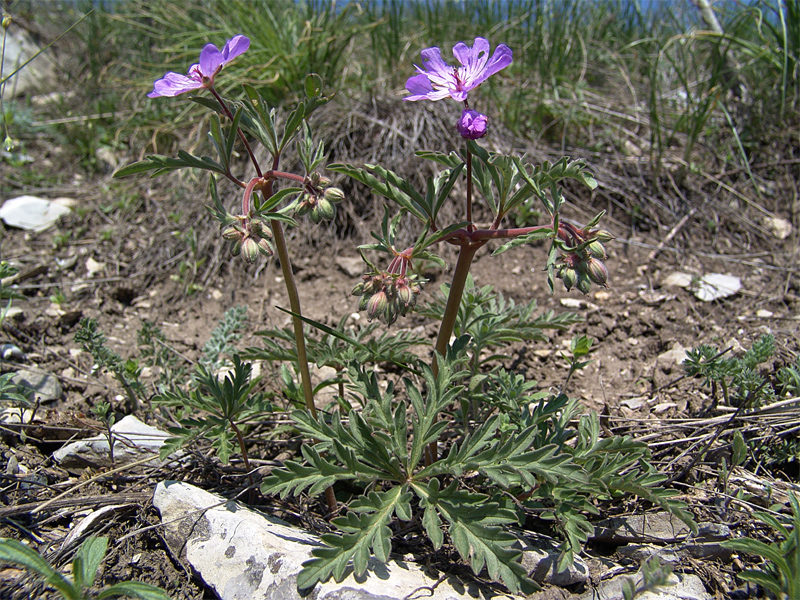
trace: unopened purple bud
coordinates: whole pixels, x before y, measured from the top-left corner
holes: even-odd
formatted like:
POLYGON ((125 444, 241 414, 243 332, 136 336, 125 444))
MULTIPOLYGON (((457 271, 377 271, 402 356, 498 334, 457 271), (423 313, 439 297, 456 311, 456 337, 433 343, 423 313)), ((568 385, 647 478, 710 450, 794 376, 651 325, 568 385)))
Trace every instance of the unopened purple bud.
POLYGON ((251 264, 255 263, 259 254, 259 245, 253 238, 248 236, 242 242, 241 249, 242 255, 247 262, 251 264))
POLYGON ((465 109, 462 113, 462 115, 457 124, 457 128, 461 136, 466 139, 478 139, 486 135, 488 123, 488 117, 471 109, 465 109))
POLYGON ((587 264, 587 272, 590 280, 599 285, 607 286, 608 275, 608 271, 605 265, 599 260, 595 258, 590 258, 587 264))

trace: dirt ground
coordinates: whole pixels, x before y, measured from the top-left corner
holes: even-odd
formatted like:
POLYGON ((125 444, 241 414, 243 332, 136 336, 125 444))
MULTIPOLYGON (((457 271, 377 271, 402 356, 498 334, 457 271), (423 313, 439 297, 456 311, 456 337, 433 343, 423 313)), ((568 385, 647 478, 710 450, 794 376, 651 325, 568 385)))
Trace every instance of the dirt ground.
MULTIPOLYGON (((199 206, 205 202, 203 182, 184 181, 174 192, 141 180, 121 186, 106 173, 48 188, 20 184, 8 171, 3 174, 4 198, 25 194, 75 198, 76 213, 42 234, 6 228, 2 242, 3 257, 22 270, 17 284, 26 299, 13 302, 22 312, 4 323, 1 342, 14 344, 26 354, 22 364, 3 360, 3 373, 24 367, 56 374, 64 391, 62 399, 42 404, 22 441, 19 427, 3 426, 1 445, 3 473, 0 536, 28 539, 57 566, 67 565, 76 548, 61 546, 68 532, 89 512, 110 503, 120 505, 95 525, 91 532, 115 539, 101 575, 104 583, 132 579, 155 583, 181 599, 211 597, 201 582, 164 544, 149 497, 156 482, 167 478, 185 480, 231 497, 240 493, 246 482, 240 463, 221 467, 206 446, 193 449, 194 465, 181 472, 136 467, 110 478, 97 471, 67 472, 53 462, 51 453, 67 440, 98 434, 90 406, 108 399, 122 415, 121 390, 108 375, 92 373, 92 360, 73 339, 80 318, 96 318, 112 349, 127 358, 136 356, 136 334, 145 320, 159 324, 172 348, 189 361, 197 360, 211 331, 229 307, 247 305, 249 326, 237 347, 258 346, 257 329, 288 326, 288 316, 276 308, 289 306, 275 260, 250 267, 228 256, 212 223, 199 206), (33 514, 30 509, 81 483, 85 485, 45 511, 33 514), (184 239, 189 231, 196 237, 196 252, 184 239)), ((589 335, 597 341, 592 363, 573 377, 568 392, 599 413, 610 430, 651 437, 656 464, 675 472, 676 440, 692 436, 679 425, 709 416, 712 401, 698 380, 681 379, 682 369, 665 352, 706 343, 738 353, 765 332, 775 335, 777 350, 765 374, 794 361, 800 348, 800 295, 797 270, 798 246, 797 181, 788 167, 769 206, 761 212, 701 181, 689 182, 671 192, 668 184, 641 185, 627 168, 590 156, 602 188, 596 195, 573 195, 565 216, 583 222, 602 209, 610 210, 606 225, 619 239, 607 245, 611 287, 587 295, 558 289, 551 296, 544 276, 545 246, 527 246, 491 258, 489 246, 479 253, 472 272, 477 285, 488 285, 517 302, 538 301, 539 311, 578 312, 585 320, 551 336, 551 341, 511 347, 506 364, 548 390, 562 386, 569 367, 560 355, 574 335, 589 335), (730 298, 704 303, 688 289, 664 283, 674 271, 694 277, 718 272, 741 277, 742 290, 730 298), (668 210, 679 191, 695 198, 707 193, 714 200, 698 211, 668 210), (765 224, 763 211, 791 222, 795 227, 787 239, 778 239, 765 224), (643 189, 655 203, 642 202, 643 212, 634 213, 628 199, 643 189)), ((307 317, 330 324, 356 311, 356 300, 348 294, 359 277, 346 274, 336 259, 358 257, 355 246, 368 241, 363 228, 353 225, 353 206, 329 228, 312 226, 290 239, 303 309, 307 317)), ((38 597, 42 589, 14 568, 0 571, 0 598, 38 597)), ((286 447, 285 439, 272 442, 258 426, 249 434, 254 460, 270 460, 286 447)), ((684 565, 685 570, 710 570, 710 590, 721 595, 731 582, 731 565, 709 564, 702 567, 684 565)), ((433 338, 437 327, 420 316, 411 316, 392 325, 395 330, 411 329, 433 338)), ((450 273, 432 268, 421 301, 432 298, 450 273)), ((797 481, 797 462, 788 461, 771 472, 776 479, 797 481)), ((67 172, 72 166, 43 145, 39 159, 67 172)), ((255 505, 285 515, 281 502, 258 496, 255 505)), ((146 405, 137 415, 153 425, 164 425, 146 405)), ((441 254, 453 265, 454 251, 444 247, 441 254)), ((692 508, 702 514, 705 500, 698 499, 692 508)), ((313 502, 299 513, 314 514, 313 502)))

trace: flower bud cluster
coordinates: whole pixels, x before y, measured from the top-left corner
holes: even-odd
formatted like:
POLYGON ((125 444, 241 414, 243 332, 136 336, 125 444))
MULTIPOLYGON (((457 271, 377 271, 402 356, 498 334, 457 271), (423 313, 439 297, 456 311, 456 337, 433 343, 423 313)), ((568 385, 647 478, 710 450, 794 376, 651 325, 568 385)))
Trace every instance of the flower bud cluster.
POLYGON ((308 215, 314 223, 332 220, 335 215, 335 205, 344 200, 345 196, 341 189, 334 187, 330 187, 331 180, 315 172, 306 177, 305 189, 300 198, 300 202, 295 209, 295 216, 308 215))
POLYGON ((415 275, 408 276, 385 272, 378 272, 363 275, 362 280, 353 288, 351 295, 360 296, 359 310, 366 310, 369 320, 377 318, 388 325, 393 324, 399 316, 404 316, 416 306, 417 298, 421 291, 421 282, 415 280, 415 275))
POLYGON ((588 294, 591 288, 592 283, 608 288, 608 270, 602 261, 606 259, 607 255, 603 243, 615 238, 606 230, 585 231, 572 227, 568 227, 568 240, 571 244, 579 245, 590 239, 596 238, 581 250, 572 251, 562 256, 556 270, 556 276, 562 280, 567 291, 575 287, 584 294, 588 294))
POLYGON ((239 215, 234 223, 227 226, 222 233, 222 237, 231 242, 230 249, 232 255, 237 256, 241 254, 246 261, 251 264, 255 263, 260 254, 270 257, 274 254, 270 241, 273 236, 269 228, 260 220, 239 215))

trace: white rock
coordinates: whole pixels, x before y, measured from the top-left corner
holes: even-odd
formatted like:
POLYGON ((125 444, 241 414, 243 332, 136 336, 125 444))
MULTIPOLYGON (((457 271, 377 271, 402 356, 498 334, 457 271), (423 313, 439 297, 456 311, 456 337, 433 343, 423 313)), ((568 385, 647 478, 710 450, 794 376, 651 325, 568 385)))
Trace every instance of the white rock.
POLYGON ((600 308, 595 304, 579 298, 565 297, 560 300, 560 302, 565 308, 579 309, 586 310, 584 309, 595 310, 600 308))
MULTIPOLYGON (((166 540, 173 552, 186 560, 221 600, 241 600, 264 599, 299 600, 303 598, 297 589, 296 578, 303 562, 311 558, 311 550, 319 545, 318 537, 292 527, 276 518, 259 514, 237 503, 181 482, 168 481, 157 484, 153 501, 161 516, 166 540)), ((472 584, 456 582, 463 591, 458 593, 449 580, 440 581, 427 576, 416 564, 400 560, 391 560, 385 566, 372 558, 365 577, 357 580, 352 573, 341 583, 329 582, 317 585, 309 597, 318 600, 387 600, 420 597, 436 600, 465 600, 478 597, 478 591, 472 584)))
POLYGON ((693 277, 691 274, 680 272, 672 272, 665 277, 661 282, 661 286, 675 286, 685 288, 691 285, 693 277))
POLYGON ((87 277, 91 278, 105 269, 106 265, 105 263, 101 263, 95 260, 90 256, 86 261, 85 265, 87 272, 87 277))
MULTIPOLYGON (((149 464, 156 466, 165 463, 159 459, 159 452, 169 434, 146 424, 130 414, 112 426, 114 441, 114 456, 116 467, 136 461, 152 455, 153 459, 149 464)), ((64 469, 91 467, 95 468, 111 466, 108 440, 104 434, 67 444, 53 453, 53 457, 64 469)))
POLYGON ((764 309, 760 309, 756 311, 756 316, 760 318, 769 318, 774 316, 774 312, 764 309))
POLYGON ((664 366, 681 365, 687 358, 686 349, 679 342, 675 342, 671 349, 657 356, 657 362, 664 366))
MULTIPOLYGON (((636 596, 637 600, 711 600, 712 596, 707 592, 700 577, 690 574, 679 574, 672 573, 669 578, 669 584, 662 587, 655 591, 648 591, 636 596)), ((588 591, 580 596, 578 600, 623 600, 622 588, 624 579, 628 577, 632 578, 637 585, 641 585, 642 579, 640 575, 631 576, 618 576, 603 582, 595 589, 588 591)))
POLYGON ((764 217, 762 220, 762 224, 776 239, 783 240, 787 238, 791 235, 793 228, 791 223, 787 220, 775 217, 764 217))
POLYGON ((42 231, 50 227, 62 216, 71 212, 70 203, 75 203, 69 199, 49 200, 33 196, 20 196, 5 201, 0 209, 0 217, 8 226, 20 228, 25 230, 42 231))
POLYGON ((715 273, 702 276, 698 287, 694 292, 696 297, 701 300, 707 302, 716 300, 731 296, 737 293, 741 288, 741 279, 738 277, 715 273))

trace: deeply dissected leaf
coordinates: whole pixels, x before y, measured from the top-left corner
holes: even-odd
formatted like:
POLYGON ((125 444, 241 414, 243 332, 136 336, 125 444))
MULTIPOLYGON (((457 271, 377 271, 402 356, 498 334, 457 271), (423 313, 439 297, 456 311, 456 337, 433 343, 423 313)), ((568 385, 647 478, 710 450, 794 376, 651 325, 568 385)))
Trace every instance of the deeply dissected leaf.
POLYGON ((367 496, 363 496, 351 504, 352 510, 346 516, 337 518, 332 521, 343 533, 341 535, 329 534, 323 535, 321 539, 326 546, 312 550, 313 558, 303 564, 303 569, 298 576, 297 583, 298 588, 305 589, 332 577, 338 582, 343 580, 351 563, 355 576, 362 576, 366 570, 371 556, 384 563, 388 560, 391 550, 391 529, 387 526, 396 512, 400 516, 407 516, 411 513, 408 505, 411 495, 404 484, 381 492, 372 492, 367 496))

